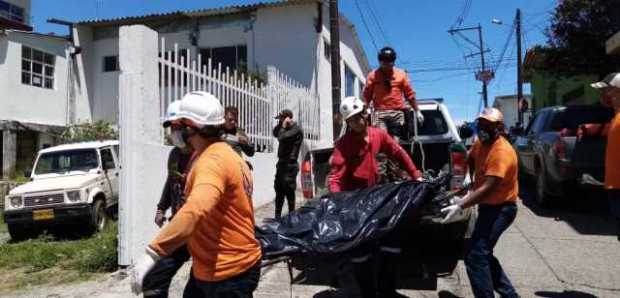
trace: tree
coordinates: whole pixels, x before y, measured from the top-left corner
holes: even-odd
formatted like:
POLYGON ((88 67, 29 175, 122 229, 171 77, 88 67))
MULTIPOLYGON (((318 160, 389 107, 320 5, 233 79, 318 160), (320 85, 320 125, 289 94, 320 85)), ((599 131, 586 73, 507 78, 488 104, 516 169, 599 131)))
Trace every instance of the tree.
POLYGON ((617 71, 620 66, 620 59, 606 54, 605 43, 607 39, 620 30, 620 0, 564 0, 559 2, 552 15, 551 23, 546 32, 549 44, 543 50, 547 58, 548 65, 554 72, 567 74, 586 73, 592 73, 603 75, 613 71, 617 71))
POLYGON ((90 141, 105 140, 118 139, 118 132, 114 129, 110 123, 103 121, 97 121, 93 123, 88 122, 76 124, 66 127, 60 136, 60 141, 63 143, 69 143, 90 141))

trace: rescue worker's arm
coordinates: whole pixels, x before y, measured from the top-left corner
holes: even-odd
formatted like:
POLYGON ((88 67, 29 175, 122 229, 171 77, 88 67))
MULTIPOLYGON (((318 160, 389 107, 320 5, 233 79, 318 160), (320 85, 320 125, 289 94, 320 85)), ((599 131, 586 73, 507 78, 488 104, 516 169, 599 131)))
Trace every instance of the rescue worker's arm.
POLYGON ((368 75, 367 80, 362 95, 363 95, 363 99, 368 107, 373 100, 374 94, 374 85, 375 87, 374 81, 375 79, 373 73, 375 72, 372 72, 368 75))
POLYGON ((160 198, 159 202, 157 205, 157 209, 163 211, 161 212, 165 212, 171 205, 171 189, 172 180, 171 182, 172 177, 168 176, 166 181, 164 185, 164 189, 162 190, 162 194, 160 198))
POLYGON ((387 154, 390 158, 394 159, 399 162, 400 165, 404 167, 407 172, 412 178, 417 179, 421 178, 421 173, 417 169, 415 165, 407 153, 392 137, 382 130, 380 135, 382 139, 380 151, 387 154))
POLYGON ((240 142, 240 145, 242 150, 245 154, 245 155, 250 157, 254 156, 255 152, 255 148, 254 148, 253 144, 249 143, 249 138, 248 137, 244 130, 240 129, 237 129, 237 133, 238 137, 247 139, 248 141, 246 142, 240 142))
POLYGON ((343 189, 342 184, 346 170, 346 162, 344 157, 338 145, 337 144, 330 160, 330 171, 327 177, 328 183, 328 190, 333 193, 342 191, 343 189))
POLYGON ((417 112, 418 108, 416 100, 416 95, 410 82, 409 79, 408 75, 405 74, 405 76, 403 90, 405 97, 409 102, 412 108, 416 110, 417 112))
POLYGON ((466 200, 463 202, 462 207, 463 209, 471 207, 479 203, 486 197, 492 193, 496 187, 500 185, 502 178, 494 176, 485 176, 485 180, 481 187, 476 190, 467 196, 466 200))
POLYGON ((148 246, 160 256, 168 256, 180 247, 187 243, 195 229, 202 219, 209 215, 219 202, 222 197, 225 187, 225 180, 221 173, 225 171, 219 171, 216 162, 212 161, 194 165, 195 176, 192 182, 192 189, 188 197, 186 202, 173 218, 148 246))

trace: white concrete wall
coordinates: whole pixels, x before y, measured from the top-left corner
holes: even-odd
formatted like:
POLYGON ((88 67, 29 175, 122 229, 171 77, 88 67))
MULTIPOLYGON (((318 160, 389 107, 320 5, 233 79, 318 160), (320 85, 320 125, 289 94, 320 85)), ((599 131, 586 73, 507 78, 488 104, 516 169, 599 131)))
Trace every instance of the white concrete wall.
POLYGON ((159 109, 151 108, 159 106, 158 90, 152 87, 158 85, 157 63, 153 63, 157 58, 157 34, 143 25, 121 27, 120 53, 121 65, 121 74, 119 78, 121 112, 120 119, 120 154, 122 168, 120 182, 119 215, 119 265, 129 265, 144 253, 144 249, 155 234, 156 228, 152 221, 166 176, 166 163, 170 147, 164 146, 161 131, 159 109))
MULTIPOLYGON (((96 103, 94 93, 94 91, 98 84, 94 77, 93 66, 92 60, 94 55, 93 38, 93 31, 90 27, 78 26, 73 30, 76 47, 81 47, 81 52, 75 56, 72 64, 73 82, 72 80, 75 97, 73 105, 70 110, 73 114, 72 118, 77 122, 82 122, 89 121, 93 119, 98 120, 102 117, 95 117, 94 112, 96 103)), ((117 93, 118 89, 112 91, 117 93)))
POLYGON ((67 117, 67 61, 66 56, 67 42, 61 39, 16 32, 8 32, 9 36, 0 36, 0 101, 2 105, 0 112, 0 119, 51 125, 65 125, 67 117), (54 89, 49 89, 22 84, 21 79, 21 66, 22 44, 55 56, 54 89))
POLYGON ((93 55, 91 56, 89 68, 92 74, 93 79, 95 83, 92 92, 94 97, 93 104, 93 118, 96 120, 104 120, 113 123, 118 123, 119 80, 120 71, 108 72, 103 72, 103 58, 107 56, 117 56, 119 53, 119 45, 118 38, 109 38, 107 39, 95 40, 93 43, 93 55))
POLYGON ((277 159, 277 152, 269 153, 259 153, 257 152, 254 157, 246 158, 253 166, 253 178, 254 182, 253 203, 255 209, 269 203, 273 202, 274 198, 275 198, 274 181, 276 170, 275 166, 277 159))

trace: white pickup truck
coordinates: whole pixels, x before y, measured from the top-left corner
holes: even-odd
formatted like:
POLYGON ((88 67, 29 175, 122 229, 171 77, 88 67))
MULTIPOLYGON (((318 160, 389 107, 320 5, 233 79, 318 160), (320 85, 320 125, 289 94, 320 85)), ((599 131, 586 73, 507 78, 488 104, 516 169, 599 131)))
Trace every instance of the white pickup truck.
POLYGON ((101 230, 106 226, 108 214, 117 210, 118 203, 119 155, 119 141, 97 141, 62 145, 43 149, 38 153, 29 182, 11 190, 5 198, 4 211, 4 219, 12 239, 17 240, 26 238, 34 235, 43 228, 62 225, 72 225, 85 228, 90 233, 101 230))

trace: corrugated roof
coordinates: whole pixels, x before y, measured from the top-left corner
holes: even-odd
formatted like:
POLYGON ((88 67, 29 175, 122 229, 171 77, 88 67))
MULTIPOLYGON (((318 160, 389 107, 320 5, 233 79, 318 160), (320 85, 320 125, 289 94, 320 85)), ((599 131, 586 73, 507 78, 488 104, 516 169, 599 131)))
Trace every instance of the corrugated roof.
POLYGON ((105 19, 98 19, 78 21, 77 24, 95 26, 120 25, 131 24, 148 21, 184 17, 199 17, 232 14, 247 12, 262 8, 280 7, 294 5, 298 5, 322 2, 322 0, 278 0, 280 1, 258 2, 253 4, 230 6, 209 9, 205 9, 182 11, 176 11, 138 16, 125 17, 105 19))

